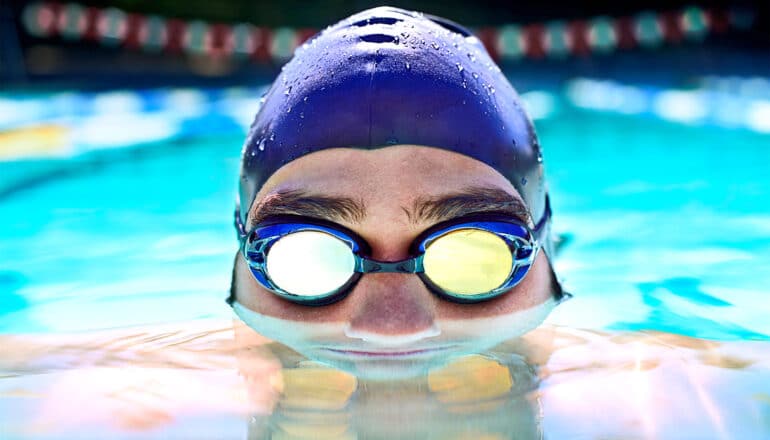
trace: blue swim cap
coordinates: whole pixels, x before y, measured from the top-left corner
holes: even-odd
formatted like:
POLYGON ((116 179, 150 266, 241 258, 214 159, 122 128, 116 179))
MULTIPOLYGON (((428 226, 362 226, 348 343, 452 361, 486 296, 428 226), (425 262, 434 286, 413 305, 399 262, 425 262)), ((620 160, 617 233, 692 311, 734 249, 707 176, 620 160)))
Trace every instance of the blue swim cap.
MULTIPOLYGON (((292 60, 286 64, 268 92, 252 126, 243 151, 239 199, 241 225, 245 224, 248 211, 262 185, 277 169, 301 156, 324 149, 342 147, 373 149, 398 144, 409 144, 441 148, 474 158, 492 167, 509 179, 522 196, 536 224, 547 216, 546 187, 541 152, 533 126, 521 104, 520 98, 477 38, 461 27, 447 20, 390 7, 378 7, 354 15, 326 29, 298 48, 292 60)), ((550 258, 550 239, 546 239, 545 248, 550 258)))

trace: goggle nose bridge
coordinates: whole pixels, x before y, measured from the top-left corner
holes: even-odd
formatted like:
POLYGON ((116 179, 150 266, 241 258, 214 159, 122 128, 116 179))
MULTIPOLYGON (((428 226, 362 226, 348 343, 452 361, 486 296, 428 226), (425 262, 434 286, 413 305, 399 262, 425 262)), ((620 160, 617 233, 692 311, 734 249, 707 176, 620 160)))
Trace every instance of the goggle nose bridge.
POLYGON ((394 262, 384 262, 367 259, 356 255, 356 263, 355 272, 362 273, 403 273, 412 274, 424 272, 423 261, 423 255, 421 255, 416 257, 394 262))

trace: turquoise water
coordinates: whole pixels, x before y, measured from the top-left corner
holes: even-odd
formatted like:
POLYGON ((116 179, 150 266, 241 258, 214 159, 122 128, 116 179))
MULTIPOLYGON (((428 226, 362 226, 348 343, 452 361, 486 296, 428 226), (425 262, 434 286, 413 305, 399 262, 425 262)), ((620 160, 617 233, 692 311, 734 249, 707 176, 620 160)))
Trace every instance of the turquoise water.
POLYGON ((566 116, 567 123, 553 119, 539 125, 549 164, 548 171, 557 207, 556 228, 574 238, 561 257, 567 280, 581 296, 586 312, 568 318, 573 326, 627 330, 652 329, 691 336, 725 340, 742 339, 767 340, 770 328, 764 317, 770 308, 764 303, 770 274, 762 268, 770 261, 770 215, 768 167, 770 163, 770 136, 736 130, 673 124, 640 117, 603 116, 587 113, 566 116))
POLYGON ((241 136, 228 138, 202 139, 169 145, 149 146, 131 156, 121 155, 118 160, 84 164, 67 178, 59 178, 17 193, 2 202, 4 225, 1 248, 4 290, 13 299, 2 308, 3 317, 0 331, 14 333, 86 330, 207 317, 224 313, 222 299, 229 280, 229 269, 236 244, 230 224, 241 136), (114 314, 116 306, 132 312, 114 314), (178 295, 189 299, 179 304, 178 295))
POLYGON ((301 359, 254 334, 245 338, 264 349, 244 356, 242 339, 232 337, 231 313, 225 302, 236 244, 231 222, 242 133, 151 145, 107 159, 85 159, 67 174, 18 190, 0 201, 0 340, 0 438, 227 438, 273 434, 274 438, 429 438, 467 438, 487 435, 492 438, 578 438, 767 438, 770 434, 770 301, 770 201, 770 136, 742 129, 667 122, 648 116, 624 116, 569 108, 537 122, 551 190, 556 231, 567 239, 555 266, 575 298, 557 308, 542 327, 522 343, 512 342, 482 356, 458 360, 422 383, 364 385, 345 374, 301 359))

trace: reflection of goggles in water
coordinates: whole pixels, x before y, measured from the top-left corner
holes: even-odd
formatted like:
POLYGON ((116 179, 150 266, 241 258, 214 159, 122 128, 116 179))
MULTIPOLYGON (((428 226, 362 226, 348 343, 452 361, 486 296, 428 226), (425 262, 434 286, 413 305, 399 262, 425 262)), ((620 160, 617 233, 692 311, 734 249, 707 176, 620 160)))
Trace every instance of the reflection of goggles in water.
POLYGON ((241 249, 254 277, 263 287, 288 300, 307 305, 326 305, 342 299, 365 273, 416 273, 429 289, 444 299, 462 303, 473 303, 496 297, 508 291, 522 280, 536 259, 550 211, 546 205, 546 213, 533 230, 517 219, 502 215, 487 214, 465 217, 440 223, 423 232, 413 242, 410 249, 411 258, 395 262, 385 262, 369 259, 370 248, 366 241, 352 231, 334 223, 293 216, 276 217, 259 224, 249 233, 241 236, 241 249))

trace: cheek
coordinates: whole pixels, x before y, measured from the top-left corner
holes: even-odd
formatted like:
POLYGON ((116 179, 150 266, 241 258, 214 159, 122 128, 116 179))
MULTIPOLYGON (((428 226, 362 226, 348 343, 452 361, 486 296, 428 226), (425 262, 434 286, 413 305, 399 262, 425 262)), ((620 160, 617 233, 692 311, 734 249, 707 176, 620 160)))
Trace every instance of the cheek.
POLYGON ((240 304, 255 312, 263 315, 293 321, 310 322, 338 322, 345 319, 346 313, 343 307, 344 301, 322 307, 303 306, 283 299, 263 288, 253 277, 243 257, 239 255, 236 262, 236 270, 235 281, 237 294, 236 298, 240 304))
POLYGON ((459 304, 440 300, 437 309, 439 319, 468 319, 494 317, 526 310, 544 303, 552 297, 552 291, 549 262, 542 251, 538 256, 535 263, 522 281, 510 291, 495 299, 475 304, 459 304))

